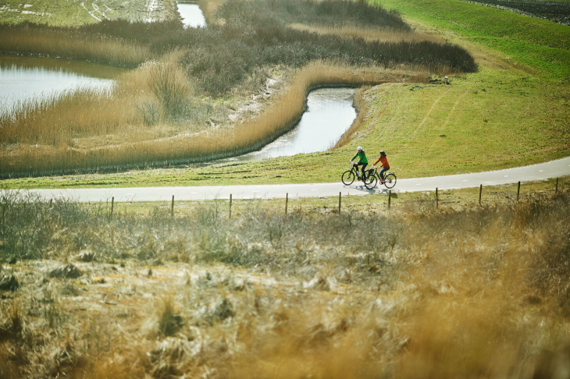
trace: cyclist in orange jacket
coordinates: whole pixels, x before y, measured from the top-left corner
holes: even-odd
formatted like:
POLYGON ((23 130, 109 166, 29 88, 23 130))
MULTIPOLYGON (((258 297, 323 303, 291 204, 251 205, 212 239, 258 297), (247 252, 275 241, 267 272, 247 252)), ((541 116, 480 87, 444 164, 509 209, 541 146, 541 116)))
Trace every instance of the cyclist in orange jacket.
POLYGON ((390 165, 389 165, 385 151, 381 150, 383 151, 380 151, 380 156, 377 161, 373 164, 373 168, 374 167, 380 162, 382 163, 381 166, 382 167, 379 173, 381 179, 381 183, 384 183, 385 179, 385 177, 384 173, 390 169, 390 165))

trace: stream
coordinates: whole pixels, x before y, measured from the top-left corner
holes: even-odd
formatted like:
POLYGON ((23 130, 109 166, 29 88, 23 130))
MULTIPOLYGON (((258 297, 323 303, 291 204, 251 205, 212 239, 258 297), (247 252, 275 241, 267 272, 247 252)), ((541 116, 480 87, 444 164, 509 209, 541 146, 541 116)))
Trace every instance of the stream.
POLYGON ((241 162, 286 156, 290 156, 298 154, 325 151, 333 147, 343 134, 349 129, 356 117, 356 111, 353 106, 354 88, 324 88, 311 91, 308 96, 307 101, 308 108, 297 125, 290 131, 257 151, 234 157, 216 161, 216 163, 223 162, 241 162))

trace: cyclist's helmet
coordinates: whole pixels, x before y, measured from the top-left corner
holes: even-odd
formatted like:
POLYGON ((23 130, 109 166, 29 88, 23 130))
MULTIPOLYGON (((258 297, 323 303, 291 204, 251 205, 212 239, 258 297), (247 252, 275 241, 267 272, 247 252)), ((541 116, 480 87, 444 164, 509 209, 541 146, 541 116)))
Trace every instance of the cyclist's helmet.
POLYGON ((361 146, 358 146, 357 149, 357 151, 362 151, 363 150, 361 146))
POLYGON ((381 150, 383 151, 380 151, 380 155, 382 156, 386 156, 386 155, 385 151, 381 150))

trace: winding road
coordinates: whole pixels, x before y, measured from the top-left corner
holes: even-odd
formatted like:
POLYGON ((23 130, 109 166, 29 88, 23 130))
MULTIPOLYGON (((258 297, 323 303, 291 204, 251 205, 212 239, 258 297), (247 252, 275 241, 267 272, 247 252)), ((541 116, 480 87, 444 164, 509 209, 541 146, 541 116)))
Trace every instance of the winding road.
MULTIPOLYGON (((288 194, 290 198, 338 196, 339 192, 343 195, 365 195, 379 193, 387 193, 387 188, 378 186, 375 190, 368 190, 356 182, 351 186, 345 186, 340 181, 335 183, 282 184, 268 185, 238 185, 216 186, 114 188, 64 189, 46 189, 24 190, 39 195, 45 199, 52 199, 65 198, 80 202, 92 202, 107 201, 113 199, 117 202, 170 201, 173 195, 176 200, 200 200, 227 199, 231 195, 235 199, 283 198, 288 194)), ((570 157, 539 164, 501 170, 477 173, 409 179, 399 179, 392 192, 408 192, 433 191, 436 187, 441 190, 468 188, 483 186, 491 186, 541 180, 570 175, 570 157)))

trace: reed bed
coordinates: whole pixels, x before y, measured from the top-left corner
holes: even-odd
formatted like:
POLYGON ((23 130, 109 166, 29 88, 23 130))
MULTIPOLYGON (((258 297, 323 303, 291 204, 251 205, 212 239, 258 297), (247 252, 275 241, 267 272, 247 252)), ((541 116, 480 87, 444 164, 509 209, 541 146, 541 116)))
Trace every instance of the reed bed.
POLYGON ((35 55, 39 54, 49 56, 87 60, 125 67, 135 67, 153 57, 148 48, 142 45, 104 36, 88 35, 79 32, 75 29, 66 29, 42 27, 35 25, 23 24, 25 25, 0 25, 0 32, 3 37, 0 41, 0 51, 10 53, 26 55, 35 55))
POLYGON ((372 6, 365 1, 354 1, 336 0, 320 1, 288 0, 278 1, 252 0, 250 1, 228 1, 218 7, 215 16, 226 23, 248 25, 253 25, 263 23, 282 26, 295 22, 305 24, 334 27, 340 27, 348 25, 358 25, 365 28, 370 27, 379 27, 411 32, 411 27, 405 23, 397 12, 387 10, 379 6, 372 6))
POLYGON ((223 202, 191 203, 178 207, 174 218, 165 206, 136 211, 116 206, 112 219, 107 204, 82 205, 65 200, 46 202, 24 194, 0 193, 3 212, 0 317, 0 374, 6 378, 67 377, 71 378, 210 377, 241 378, 450 378, 465 377, 520 378, 553 377, 567 368, 570 333, 567 278, 568 268, 570 193, 559 193, 554 196, 534 195, 521 202, 505 201, 491 205, 453 210, 419 203, 391 212, 352 211, 340 215, 325 208, 303 209, 292 207, 289 216, 263 202, 245 202, 229 219, 223 202))
POLYGON ((288 26, 291 28, 297 30, 324 35, 328 34, 332 34, 347 38, 360 38, 368 42, 378 41, 383 43, 386 42, 394 43, 401 42, 421 42, 426 41, 441 44, 447 43, 443 38, 432 34, 414 32, 395 29, 368 28, 357 26, 323 27, 295 23, 288 26))

